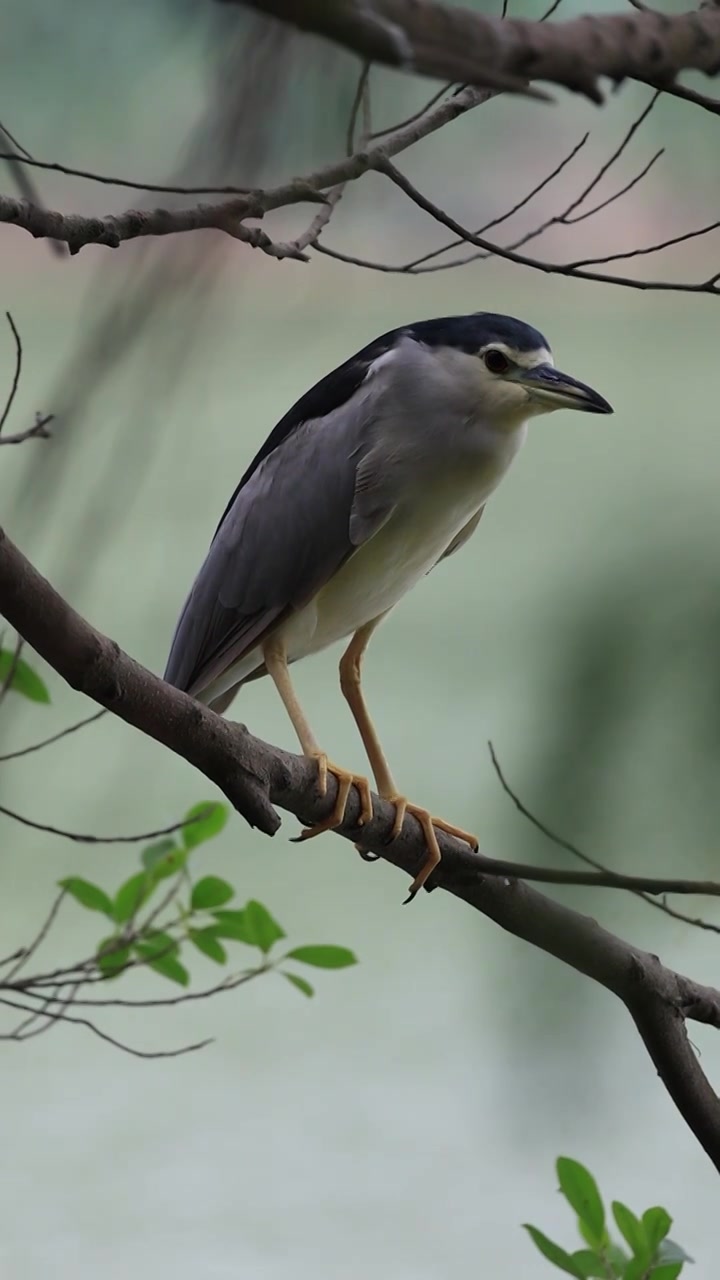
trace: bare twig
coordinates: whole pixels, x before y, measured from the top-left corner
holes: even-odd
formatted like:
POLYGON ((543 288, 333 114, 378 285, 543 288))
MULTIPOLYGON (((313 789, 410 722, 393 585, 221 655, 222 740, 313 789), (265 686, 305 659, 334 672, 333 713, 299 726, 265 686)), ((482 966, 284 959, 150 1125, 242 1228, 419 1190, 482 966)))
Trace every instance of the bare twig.
POLYGON ((132 835, 120 836, 102 836, 78 833, 37 822, 6 807, 0 805, 1 814, 35 830, 65 838, 77 843, 98 844, 127 844, 143 842, 170 835, 202 819, 203 814, 199 814, 190 819, 174 823, 164 828, 132 835))
POLYGON ((34 424, 25 430, 14 434, 0 436, 0 445, 14 445, 23 443, 28 440, 36 438, 49 439, 52 433, 48 429, 49 424, 54 420, 54 415, 43 415, 37 414, 34 424))
POLYGON ((4 763, 27 755, 43 749, 72 734, 107 714, 104 709, 100 709, 89 716, 42 740, 29 746, 0 756, 0 763, 4 763))
MULTIPOLYGON (((470 232, 441 208, 429 200, 385 157, 377 157, 375 167, 386 174, 412 201, 437 221, 468 242, 493 255, 522 266, 530 267, 543 273, 601 282, 648 291, 676 291, 718 294, 717 281, 715 277, 699 283, 656 281, 615 276, 603 273, 584 270, 590 260, 567 264, 557 264, 530 257, 508 248, 504 248, 470 232)), ((650 252, 710 231, 720 224, 714 223, 700 230, 648 248, 593 261, 608 261, 650 252)), ((351 260, 348 255, 342 255, 344 260, 351 260)), ((332 256, 341 256, 334 251, 332 256)))
POLYGON ((147 183, 92 171, 75 168, 56 162, 41 161, 33 158, 26 153, 21 157, 0 151, 0 160, 9 160, 14 159, 32 167, 94 182, 99 184, 116 186, 134 190, 163 194, 188 195, 232 195, 241 196, 251 194, 252 188, 231 185, 217 186, 188 186, 147 183))
MULTIPOLYGON (((55 1012, 43 1007, 42 1016, 55 1022, 62 1022, 85 1027, 96 1036, 113 1046, 139 1058, 148 1059, 161 1059, 181 1056, 205 1048, 214 1041, 210 1038, 171 1050, 143 1051, 118 1040, 102 1030, 90 1020, 73 1016, 65 1012, 55 1012)), ((0 993, 0 1004, 35 1016, 38 1011, 32 1006, 25 1004, 16 998, 10 999, 4 993, 0 993)), ((17 1029, 13 1032, 0 1035, 0 1040, 12 1040, 18 1038, 17 1029)))
POLYGON ((563 220, 567 219, 583 202, 602 180, 616 162, 622 155, 638 130, 653 110, 660 96, 659 89, 653 95, 649 102, 636 119, 632 122, 623 138, 616 149, 598 170, 590 181, 577 197, 568 206, 562 216, 563 220))
POLYGON ((19 954, 17 961, 2 980, 1 986, 11 984, 37 950, 47 936, 55 921, 66 892, 62 889, 56 897, 46 918, 32 943, 19 954))
POLYGON ((5 676, 0 685, 0 703, 1 705, 12 685, 19 663, 24 642, 23 638, 18 633, 12 657, 5 676))
POLYGON ((3 429, 13 405, 17 391, 22 368, 22 358, 23 354, 21 338, 10 312, 5 313, 15 344, 15 367, 10 390, 0 420, 0 434, 3 429))
MULTIPOLYGON (((493 743, 489 741, 488 746, 493 767, 503 790, 508 796, 519 813, 537 830, 556 846, 568 852, 587 865, 604 874, 614 875, 605 864, 601 863, 583 851, 574 843, 556 832, 534 814, 520 798, 508 781, 497 756, 493 743)), ((673 918, 698 928, 720 934, 720 926, 686 914, 668 905, 664 900, 660 902, 650 893, 638 888, 630 888, 634 894, 649 905, 673 918)))

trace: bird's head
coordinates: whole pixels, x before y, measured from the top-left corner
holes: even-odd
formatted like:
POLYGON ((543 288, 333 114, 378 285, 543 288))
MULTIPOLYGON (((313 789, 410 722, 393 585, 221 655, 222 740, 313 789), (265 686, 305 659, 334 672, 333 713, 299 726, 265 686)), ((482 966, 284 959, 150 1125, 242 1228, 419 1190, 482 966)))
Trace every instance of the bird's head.
POLYGON ((430 346, 472 385, 484 417, 501 425, 514 423, 532 416, 562 408, 605 414, 614 412, 609 403, 590 386, 555 368, 549 345, 543 335, 531 326, 511 317, 487 313, 477 313, 473 315, 424 322, 414 328, 414 334, 420 341, 430 346))

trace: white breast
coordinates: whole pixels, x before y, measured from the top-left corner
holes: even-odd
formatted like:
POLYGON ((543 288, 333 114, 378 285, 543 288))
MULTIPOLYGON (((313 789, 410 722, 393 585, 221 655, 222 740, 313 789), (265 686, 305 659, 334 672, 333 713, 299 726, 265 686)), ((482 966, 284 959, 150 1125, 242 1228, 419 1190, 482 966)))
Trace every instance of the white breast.
POLYGON ((283 625, 289 658, 296 659, 318 651, 340 639, 350 635, 361 626, 389 610, 432 569, 458 533, 485 503, 506 471, 526 434, 523 428, 499 440, 491 458, 436 476, 405 501, 375 536, 358 549, 309 606, 283 625))
MULTIPOLYGON (((464 461, 417 482, 379 532, 353 554, 342 568, 306 607, 289 617, 278 629, 290 661, 301 659, 353 634, 360 627, 391 609, 439 560, 459 532, 486 502, 506 471, 525 437, 526 427, 520 423, 513 431, 485 437, 484 446, 464 461)), ((261 649, 257 647, 217 678, 202 696, 210 701, 264 664, 261 649)))

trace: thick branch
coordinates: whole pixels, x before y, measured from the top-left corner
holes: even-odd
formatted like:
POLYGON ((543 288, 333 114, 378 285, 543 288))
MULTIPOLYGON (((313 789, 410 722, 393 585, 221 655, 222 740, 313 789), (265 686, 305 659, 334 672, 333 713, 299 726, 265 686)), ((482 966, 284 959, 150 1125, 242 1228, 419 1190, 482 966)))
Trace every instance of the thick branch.
POLYGON ((681 70, 698 70, 714 76, 720 68, 720 12, 715 8, 673 17, 650 11, 589 16, 551 24, 491 17, 435 0, 230 0, 278 17, 301 28, 327 37, 358 53, 364 60, 383 63, 438 78, 525 93, 528 81, 545 80, 581 93, 597 103, 603 100, 598 81, 603 75, 617 82, 630 78, 658 86, 671 83, 681 70))
MULTIPOLYGON (((73 611, 27 561, 4 533, 0 533, 0 609, 6 620, 72 685, 189 761, 217 785, 251 824, 272 835, 279 825, 274 803, 310 824, 323 817, 335 798, 332 780, 324 800, 315 795, 315 764, 277 749, 251 736, 245 728, 225 721, 145 670, 73 611)), ((720 1027, 720 992, 693 982, 664 967, 656 958, 631 946, 586 917, 542 895, 511 875, 486 874, 490 863, 458 841, 438 833, 444 858, 434 878, 437 885, 462 899, 507 930, 546 951, 613 992, 626 1004, 671 1095, 716 1167, 720 1170, 720 1104, 689 1047, 684 1021, 688 1017, 720 1027)), ((372 822, 358 830, 359 797, 352 793, 341 834, 414 876, 426 856, 418 822, 408 817, 399 838, 390 845, 385 842, 394 817, 393 805, 378 800, 372 822)))

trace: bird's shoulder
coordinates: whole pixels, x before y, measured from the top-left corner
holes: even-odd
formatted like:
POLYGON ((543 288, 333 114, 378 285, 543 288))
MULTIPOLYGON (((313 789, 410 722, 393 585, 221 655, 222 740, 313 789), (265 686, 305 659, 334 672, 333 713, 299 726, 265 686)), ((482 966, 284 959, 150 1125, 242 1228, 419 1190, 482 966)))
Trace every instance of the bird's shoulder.
POLYGON ((392 350, 403 337, 415 338, 414 326, 408 325, 388 332, 375 339, 317 382, 314 386, 301 396, 278 422, 252 460, 235 489, 218 524, 215 535, 219 532, 238 496, 266 458, 287 441, 305 423, 325 419, 350 401, 363 384, 375 362, 392 350))

